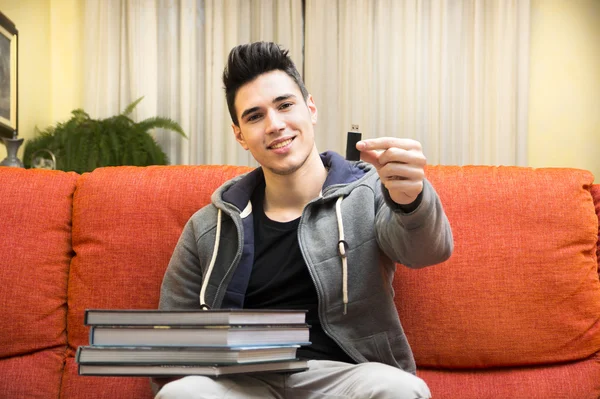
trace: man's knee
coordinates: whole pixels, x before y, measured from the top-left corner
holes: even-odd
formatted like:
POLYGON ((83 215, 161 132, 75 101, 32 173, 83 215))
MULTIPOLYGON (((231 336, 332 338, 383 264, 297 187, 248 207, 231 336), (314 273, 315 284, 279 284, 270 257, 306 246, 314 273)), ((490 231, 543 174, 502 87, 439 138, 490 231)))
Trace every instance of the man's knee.
POLYGON ((168 383, 162 387, 155 397, 155 399, 196 399, 209 398, 217 393, 216 391, 220 391, 223 389, 214 380, 208 377, 198 376, 189 376, 168 383))
POLYGON ((166 383, 159 391, 156 395, 154 399, 163 399, 186 398, 193 398, 193 396, 189 395, 187 391, 189 390, 188 384, 180 382, 184 379, 166 383))
POLYGON ((364 377, 363 386, 369 391, 370 398, 403 399, 427 399, 431 397, 430 390, 424 381, 418 377, 414 375, 393 367, 379 363, 364 363, 359 365, 360 372, 364 377))

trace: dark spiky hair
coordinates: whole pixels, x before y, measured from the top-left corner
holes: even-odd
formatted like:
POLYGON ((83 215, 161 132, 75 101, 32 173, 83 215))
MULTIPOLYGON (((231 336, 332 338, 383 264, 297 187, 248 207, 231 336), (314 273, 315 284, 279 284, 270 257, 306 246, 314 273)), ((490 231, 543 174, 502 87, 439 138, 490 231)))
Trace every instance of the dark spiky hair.
POLYGON ((288 54, 288 50, 285 50, 275 43, 269 42, 257 42, 235 46, 230 52, 227 64, 223 73, 223 80, 229 112, 234 125, 239 126, 239 122, 237 116, 235 108, 235 98, 238 91, 243 85, 252 81, 262 74, 276 70, 280 70, 284 72, 294 80, 301 92, 305 101, 308 97, 308 92, 300 75, 288 54))

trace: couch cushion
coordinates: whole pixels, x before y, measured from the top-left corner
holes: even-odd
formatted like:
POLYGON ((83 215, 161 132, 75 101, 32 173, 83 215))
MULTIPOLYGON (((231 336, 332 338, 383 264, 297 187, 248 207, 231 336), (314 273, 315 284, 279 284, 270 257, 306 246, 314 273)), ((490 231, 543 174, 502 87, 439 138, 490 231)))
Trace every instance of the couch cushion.
POLYGON ((194 212, 210 202, 210 196, 221 183, 249 169, 245 167, 206 166, 166 166, 101 168, 82 176, 78 181, 74 199, 73 222, 73 248, 75 253, 69 278, 69 299, 68 330, 69 346, 73 350, 79 345, 88 344, 88 328, 83 325, 84 310, 88 308, 103 308, 116 309, 139 308, 146 309, 157 308, 162 279, 174 247, 186 222, 194 212))
POLYGON ((71 255, 71 221, 72 199, 78 174, 43 170, 29 170, 0 166, 0 199, 1 203, 0 232, 0 280, 2 284, 0 291, 0 358, 26 354, 48 348, 60 348, 63 352, 66 345, 67 279, 71 255))
POLYGON ((434 399, 480 399, 484 398, 513 399, 596 399, 600 398, 600 360, 597 356, 592 358, 570 363, 545 366, 487 370, 455 370, 451 371, 420 369, 418 375, 426 381, 434 399))
POLYGON ((37 352, 31 354, 2 359, 0 362, 0 397, 4 398, 25 399, 43 399, 58 398, 60 388, 65 356, 65 348, 61 347, 37 352))
POLYGON ((427 175, 439 194, 451 224, 455 240, 455 251, 451 258, 442 264, 420 270, 399 267, 395 279, 396 303, 419 367, 470 368, 530 365, 570 361, 589 357, 600 349, 600 285, 596 258, 598 222, 590 192, 593 175, 586 171, 567 169, 538 169, 510 167, 469 166, 465 167, 433 166, 428 168, 427 175))
POLYGON ((65 367, 65 371, 62 382, 61 387, 60 399, 151 399, 154 397, 151 387, 149 378, 143 377, 116 377, 78 376, 78 365, 73 358, 68 358, 65 367))

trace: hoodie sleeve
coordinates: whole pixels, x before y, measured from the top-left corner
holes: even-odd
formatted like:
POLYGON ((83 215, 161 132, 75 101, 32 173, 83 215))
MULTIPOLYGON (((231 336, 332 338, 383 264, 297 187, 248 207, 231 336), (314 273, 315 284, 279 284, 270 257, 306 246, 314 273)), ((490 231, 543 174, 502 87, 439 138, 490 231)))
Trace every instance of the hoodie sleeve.
POLYGON ((443 262, 449 258, 453 250, 453 239, 450 225, 439 198, 432 185, 425 178, 420 202, 416 208, 406 213, 401 206, 392 201, 388 191, 383 185, 379 184, 380 191, 378 195, 378 207, 376 219, 376 227, 378 242, 383 251, 394 261, 412 268, 418 268, 443 262))
POLYGON ((202 271, 199 259, 193 217, 186 224, 175 248, 164 276, 161 288, 159 308, 168 310, 181 309, 199 309, 199 297, 202 281, 202 271))

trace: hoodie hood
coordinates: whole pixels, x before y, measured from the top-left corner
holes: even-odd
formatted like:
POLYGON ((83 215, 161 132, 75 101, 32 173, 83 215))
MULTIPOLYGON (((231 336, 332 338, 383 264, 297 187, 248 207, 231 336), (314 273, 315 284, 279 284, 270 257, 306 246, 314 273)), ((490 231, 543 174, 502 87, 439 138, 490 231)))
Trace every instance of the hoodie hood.
MULTIPOLYGON (((251 197, 254 190, 265 181, 263 169, 260 167, 248 173, 228 181, 211 196, 213 204, 218 208, 217 233, 213 254, 200 295, 200 307, 208 307, 205 301, 205 294, 209 278, 216 261, 219 245, 222 211, 229 213, 238 227, 240 238, 241 255, 239 263, 226 290, 222 305, 223 308, 243 308, 244 300, 254 261, 254 233, 253 218, 249 217, 252 213, 251 197), (235 221, 241 219, 241 223, 235 221)), ((344 239, 342 219, 340 208, 342 198, 351 191, 354 183, 375 169, 370 165, 363 162, 352 162, 345 160, 340 154, 330 151, 320 154, 323 164, 328 170, 328 174, 322 188, 322 195, 324 199, 337 197, 336 212, 338 220, 339 240, 339 254, 342 261, 344 277, 344 304, 348 303, 346 284, 347 280, 346 243, 344 239)))
MULTIPOLYGON (((240 213, 246 208, 256 187, 263 183, 265 179, 262 167, 258 168, 250 172, 235 178, 226 183, 215 192, 211 198, 214 205, 218 207, 223 207, 223 203, 228 203, 236 207, 240 213)), ((322 188, 323 193, 331 195, 333 187, 341 184, 346 185, 359 180, 374 167, 368 163, 348 161, 340 155, 332 151, 326 151, 320 155, 323 164, 328 170, 328 174, 322 188)), ((351 191, 352 187, 349 187, 347 191, 351 191)))

